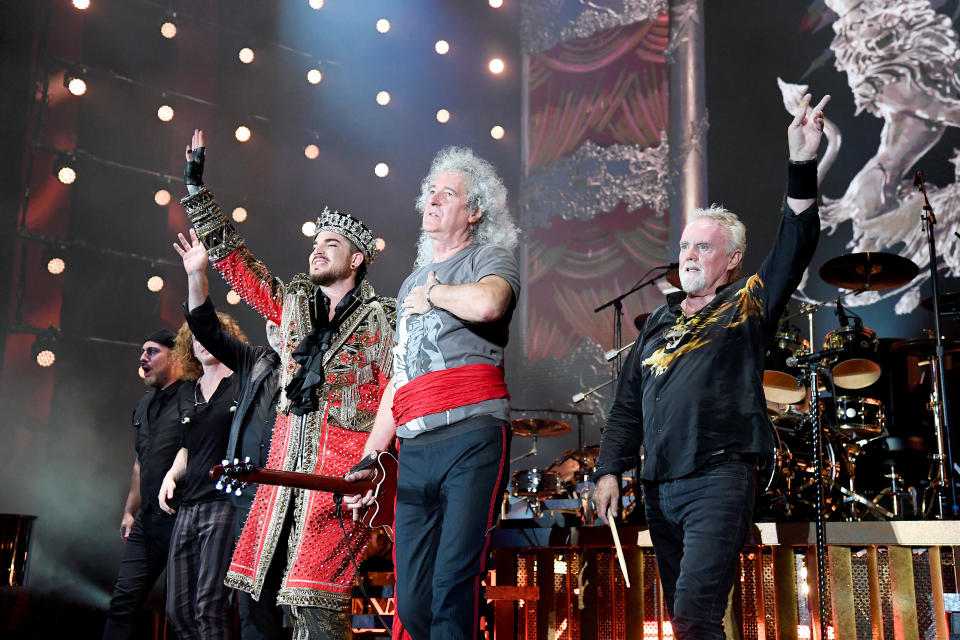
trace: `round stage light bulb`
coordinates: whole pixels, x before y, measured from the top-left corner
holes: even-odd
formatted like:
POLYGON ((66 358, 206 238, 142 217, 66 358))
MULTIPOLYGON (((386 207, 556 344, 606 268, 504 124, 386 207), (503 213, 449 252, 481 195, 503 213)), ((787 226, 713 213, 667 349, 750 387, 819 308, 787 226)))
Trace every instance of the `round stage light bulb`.
POLYGON ((493 8, 498 8, 502 7, 503 3, 503 0, 489 0, 489 5, 493 8))
POLYGON ((307 81, 311 84, 319 84, 322 80, 322 74, 320 70, 313 68, 315 69, 310 69, 307 73, 307 81))
POLYGON ((435 44, 435 50, 437 54, 444 55, 449 52, 450 46, 448 42, 444 40, 438 40, 435 44))
POLYGON ((76 9, 81 10, 85 10, 89 8, 90 4, 90 0, 73 0, 72 4, 76 9))
POLYGON ((252 49, 248 47, 243 47, 238 53, 238 57, 241 62, 245 64, 251 63, 254 59, 255 55, 252 49))
POLYGON ((316 235, 316 225, 315 221, 307 221, 302 225, 301 230, 303 234, 308 237, 312 237, 316 235))
POLYGON ((384 34, 390 30, 391 26, 389 20, 383 18, 376 21, 376 28, 379 33, 384 34))
POLYGON ((242 125, 237 127, 235 131, 235 138, 240 142, 246 142, 250 139, 251 135, 251 131, 247 126, 242 125))
POLYGON ((58 257, 54 257, 49 260, 47 264, 47 268, 49 273, 54 275, 58 275, 63 273, 65 269, 65 262, 62 258, 58 257))
POLYGON ((324 5, 324 0, 308 0, 309 7, 315 10, 321 9, 324 5))
POLYGON ((149 291, 154 292, 158 292, 162 290, 164 285, 164 281, 162 277, 155 275, 149 278, 147 282, 147 287, 149 291))
POLYGON ((69 185, 74 183, 77 177, 76 171, 72 167, 64 166, 58 170, 57 175, 58 180, 65 185, 69 185))
POLYGON ((305 157, 311 160, 317 159, 319 155, 319 150, 318 146, 314 144, 310 144, 305 147, 304 152, 305 157))
POLYGON ((387 164, 381 162, 376 165, 374 169, 375 175, 381 178, 385 178, 389 173, 389 168, 387 164))
POLYGON ((488 67, 491 73, 498 74, 502 73, 505 69, 505 65, 502 59, 498 58, 494 58, 489 61, 488 67))
POLYGON ((69 80, 67 88, 70 93, 75 96, 81 96, 85 94, 87 90, 87 84, 83 79, 75 77, 69 80))
POLYGON ((177 29, 176 24, 170 21, 165 21, 161 26, 161 34, 164 38, 169 39, 173 39, 177 34, 177 29))
POLYGON ((386 241, 382 238, 379 237, 375 239, 375 247, 378 252, 382 252, 386 246, 386 241))
POLYGON ((142 379, 146 378, 145 377, 145 374, 142 368, 138 366, 138 376, 142 379))
POLYGON ((450 118, 450 112, 446 109, 441 109, 437 111, 436 116, 437 121, 441 123, 447 123, 450 118))
POLYGON ((243 207, 237 206, 232 212, 232 216, 233 220, 239 223, 243 222, 247 219, 248 211, 243 207))
POLYGON ((386 106, 390 101, 391 97, 389 93, 385 90, 377 93, 376 98, 377 103, 382 106, 386 106))
POLYGON ((168 122, 172 120, 175 114, 174 110, 171 106, 167 105, 163 105, 157 109, 157 115, 158 119, 164 122, 168 122))
POLYGON ((503 138, 505 134, 505 131, 503 127, 499 125, 497 125, 491 128, 490 133, 491 137, 497 140, 499 140, 503 138))
POLYGON ((37 353, 36 360, 37 364, 42 367, 51 367, 55 362, 56 357, 54 352, 49 349, 43 349, 37 353))
POLYGON ((226 295, 226 300, 229 304, 234 305, 238 304, 241 300, 240 295, 236 291, 231 289, 226 295))
POLYGON ((162 207, 168 205, 171 200, 171 196, 170 192, 164 189, 160 189, 155 193, 154 200, 157 205, 162 207))

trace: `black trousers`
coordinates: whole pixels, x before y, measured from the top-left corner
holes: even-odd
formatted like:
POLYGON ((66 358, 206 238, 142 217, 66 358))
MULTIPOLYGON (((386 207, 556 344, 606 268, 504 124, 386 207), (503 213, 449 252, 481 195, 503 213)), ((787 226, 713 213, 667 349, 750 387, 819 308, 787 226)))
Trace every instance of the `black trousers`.
POLYGON ((480 583, 484 569, 490 532, 498 516, 509 469, 510 427, 505 423, 498 426, 483 426, 443 439, 435 439, 440 433, 428 433, 402 442, 399 455, 399 472, 395 520, 396 604, 400 622, 414 640, 475 640, 479 631, 480 583))
POLYGON ((689 476, 680 479, 658 482, 643 482, 646 517, 662 583, 666 607, 670 616, 675 637, 679 640, 720 640, 724 638, 723 619, 730 591, 735 580, 739 555, 752 523, 757 468, 748 462, 731 461, 706 467, 689 476))
MULTIPOLYGON (((267 583, 261 592, 259 601, 253 599, 250 593, 241 590, 237 590, 238 606, 241 628, 241 634, 242 640, 279 640, 288 636, 282 627, 283 616, 276 602, 277 590, 267 583)), ((249 508, 236 507, 235 544, 238 539, 249 512, 249 508)))
POLYGON ((175 517, 161 512, 140 510, 137 514, 124 548, 120 567, 111 600, 103 636, 104 640, 129 640, 133 635, 136 615, 167 564, 168 550, 175 517))

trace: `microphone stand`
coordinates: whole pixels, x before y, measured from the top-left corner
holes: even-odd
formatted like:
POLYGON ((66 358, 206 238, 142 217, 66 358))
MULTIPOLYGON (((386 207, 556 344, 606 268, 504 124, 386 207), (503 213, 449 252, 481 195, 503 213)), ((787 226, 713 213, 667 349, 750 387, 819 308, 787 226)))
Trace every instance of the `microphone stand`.
POLYGON ((944 490, 949 488, 951 501, 950 513, 956 518, 960 512, 958 507, 955 484, 952 480, 953 464, 951 432, 944 364, 944 347, 940 321, 939 292, 936 249, 934 233, 936 218, 927 196, 923 172, 919 169, 914 176, 914 184, 922 195, 924 203, 921 217, 928 244, 930 277, 932 288, 932 295, 936 343, 934 361, 936 390, 938 397, 934 407, 935 417, 940 415, 942 428, 937 431, 938 451, 937 457, 939 482, 936 488, 937 494, 938 516, 941 520, 946 517, 945 501, 946 497, 944 490))
POLYGON ((622 340, 622 300, 634 292, 651 284, 665 275, 667 271, 676 265, 661 265, 653 268, 653 270, 661 269, 661 273, 638 284, 629 290, 602 304, 593 310, 597 313, 610 306, 614 306, 615 311, 614 326, 614 348, 618 353, 614 364, 613 379, 615 379, 619 376, 622 364, 622 358, 619 354, 622 340))

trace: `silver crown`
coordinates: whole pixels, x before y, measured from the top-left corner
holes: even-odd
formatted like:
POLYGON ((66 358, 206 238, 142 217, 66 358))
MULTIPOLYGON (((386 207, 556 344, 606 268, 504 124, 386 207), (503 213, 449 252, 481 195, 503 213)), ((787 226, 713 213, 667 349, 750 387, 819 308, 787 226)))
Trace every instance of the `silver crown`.
POLYGON ((325 207, 316 222, 316 234, 325 231, 331 231, 344 236, 359 248, 364 255, 368 265, 373 263, 383 246, 382 240, 374 237, 370 229, 358 219, 348 214, 342 213, 325 207))

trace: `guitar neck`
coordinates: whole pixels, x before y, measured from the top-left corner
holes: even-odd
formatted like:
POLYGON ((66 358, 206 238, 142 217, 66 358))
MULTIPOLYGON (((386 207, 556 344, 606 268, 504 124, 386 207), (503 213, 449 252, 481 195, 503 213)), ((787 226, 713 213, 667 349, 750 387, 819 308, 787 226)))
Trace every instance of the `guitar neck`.
POLYGON ((262 469, 249 473, 248 481, 262 484, 286 486, 290 487, 349 495, 361 493, 375 489, 374 483, 368 480, 353 482, 348 482, 339 477, 320 476, 304 473, 262 469))

